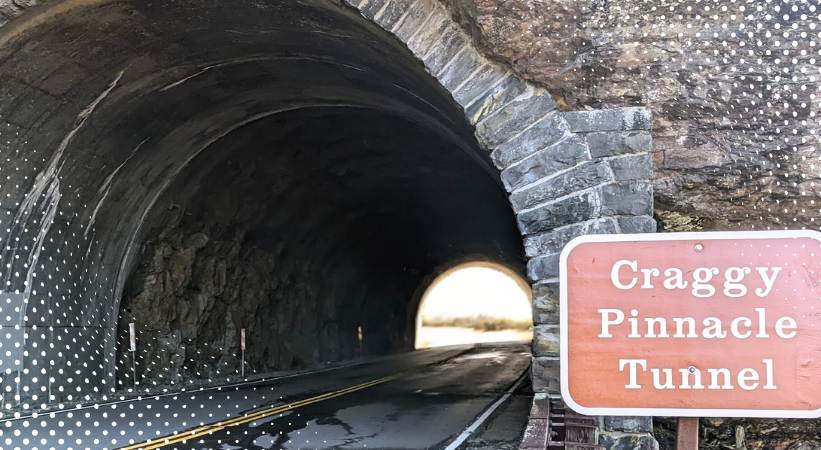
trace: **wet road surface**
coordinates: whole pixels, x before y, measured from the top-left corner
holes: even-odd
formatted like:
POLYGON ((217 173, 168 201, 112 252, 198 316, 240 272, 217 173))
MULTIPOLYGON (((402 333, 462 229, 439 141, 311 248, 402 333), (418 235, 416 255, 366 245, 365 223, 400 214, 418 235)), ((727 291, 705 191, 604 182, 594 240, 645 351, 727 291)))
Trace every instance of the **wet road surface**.
POLYGON ((283 449, 288 450, 322 448, 355 449, 414 449, 443 448, 499 396, 516 381, 529 364, 529 354, 526 347, 488 347, 475 348, 442 361, 417 367, 394 380, 327 401, 322 401, 288 412, 216 433, 203 440, 202 444, 184 448, 218 448, 233 449, 246 448, 283 449))
MULTIPOLYGON (((113 448, 176 449, 444 449, 484 411, 514 385, 527 370, 530 360, 529 347, 524 344, 480 344, 419 351, 370 360, 356 365, 268 381, 224 390, 189 393, 127 402, 21 420, 4 420, 0 436, 1 448, 109 449, 113 448)), ((496 435, 516 436, 523 423, 522 412, 529 408, 527 396, 513 396, 460 448, 470 448, 494 427, 501 429, 496 435)))

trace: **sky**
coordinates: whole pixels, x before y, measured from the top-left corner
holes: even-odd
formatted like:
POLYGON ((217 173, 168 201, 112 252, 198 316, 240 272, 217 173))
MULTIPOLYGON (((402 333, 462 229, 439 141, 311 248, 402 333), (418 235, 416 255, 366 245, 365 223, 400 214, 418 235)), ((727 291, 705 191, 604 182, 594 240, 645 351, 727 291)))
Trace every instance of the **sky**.
POLYGON ((424 317, 434 318, 469 317, 480 315, 507 318, 518 320, 531 320, 530 294, 513 278, 504 272, 485 266, 467 266, 447 272, 435 280, 423 298, 420 313, 424 317))

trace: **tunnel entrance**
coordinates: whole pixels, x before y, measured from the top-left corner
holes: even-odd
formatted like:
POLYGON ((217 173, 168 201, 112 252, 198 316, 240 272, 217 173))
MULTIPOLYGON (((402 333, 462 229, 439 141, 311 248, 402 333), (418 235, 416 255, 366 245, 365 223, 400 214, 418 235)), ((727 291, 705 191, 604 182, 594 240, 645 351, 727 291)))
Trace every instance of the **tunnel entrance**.
POLYGON ((416 349, 451 345, 489 342, 530 341, 532 337, 532 294, 530 286, 519 274, 504 265, 485 261, 471 261, 454 266, 435 277, 425 290, 417 313, 415 345, 416 349))
POLYGON ((64 401, 92 401, 133 383, 127 328, 133 322, 137 331, 136 372, 144 385, 178 383, 236 373, 239 336, 246 330, 249 370, 283 370, 413 348, 419 292, 439 268, 470 260, 494 261, 525 274, 534 284, 534 367, 551 363, 557 354, 556 264, 560 248, 575 235, 653 230, 650 172, 650 113, 642 108, 561 113, 549 93, 481 55, 441 3, 434 1, 269 1, 230 3, 213 0, 170 1, 52 0, 0 25, 0 244, 0 325, 6 331, 0 341, 7 354, 0 379, 6 409, 64 401))
POLYGON ((305 368, 328 362, 413 348, 413 294, 432 268, 468 255, 503 258, 515 265, 521 245, 504 192, 470 148, 398 113, 346 106, 305 108, 276 114, 238 128, 210 146, 182 170, 145 217, 146 232, 124 292, 119 320, 121 384, 131 386, 128 323, 135 322, 141 344, 136 370, 141 383, 170 384, 198 378, 235 374, 239 371, 240 329, 247 329, 246 370, 264 372, 305 368))
MULTIPOLYGON (((15 167, 2 166, 4 211, 11 215, 4 242, 35 242, 35 246, 7 246, 3 252, 5 292, 19 292, 21 324, 32 349, 5 370, 4 384, 15 402, 74 400, 133 386, 165 385, 238 373, 240 333, 247 335, 246 369, 259 372, 311 367, 329 362, 414 348, 416 291, 433 269, 470 257, 498 261, 524 272, 522 240, 497 168, 476 138, 464 110, 406 44, 348 6, 322 0, 228 4, 214 0, 141 2, 69 1, 34 9, 25 19, 2 28, 3 74, 1 118, 16 139, 6 141, 14 153, 15 167), (45 360, 60 365, 55 376, 21 376, 40 372, 45 360), (136 351, 131 354, 130 323, 136 325, 136 351), (68 355, 82 355, 83 364, 73 366, 68 355)), ((458 98, 480 95, 487 85, 466 86, 458 98)), ((426 44, 438 52, 436 34, 426 44)), ((483 114, 499 106, 494 103, 482 106, 483 114)))

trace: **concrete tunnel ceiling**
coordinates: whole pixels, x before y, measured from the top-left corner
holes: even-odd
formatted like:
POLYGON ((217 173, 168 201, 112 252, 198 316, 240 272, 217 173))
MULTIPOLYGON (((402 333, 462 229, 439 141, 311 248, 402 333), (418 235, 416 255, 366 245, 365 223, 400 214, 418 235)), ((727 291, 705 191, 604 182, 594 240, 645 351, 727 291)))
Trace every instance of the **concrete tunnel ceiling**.
POLYGON ((485 58, 437 0, 261 1, 226 5, 212 0, 168 1, 53 0, 34 6, 0 0, 0 324, 0 383, 6 408, 26 408, 52 401, 90 400, 128 385, 126 325, 133 320, 139 333, 138 371, 148 385, 208 379, 237 372, 238 328, 248 328, 250 370, 287 369, 412 347, 416 304, 425 286, 440 271, 465 260, 484 259, 506 264, 533 282, 533 387, 540 392, 552 389, 558 350, 558 259, 562 246, 579 234, 653 231, 651 114, 643 107, 562 112, 545 89, 528 84, 507 68, 485 58), (366 337, 361 345, 354 339, 360 327, 366 337))
MULTIPOLYGON (((120 366, 125 362, 127 322, 134 320, 142 332, 140 370, 149 381, 178 381, 189 358, 205 365, 212 377, 221 366, 235 371, 238 328, 249 328, 250 366, 258 370, 301 367, 373 353, 413 348, 415 305, 424 283, 449 265, 470 258, 496 260, 523 271, 522 243, 507 196, 487 153, 480 149, 460 107, 400 42, 346 7, 323 1, 234 3, 202 0, 187 2, 103 2, 87 7, 36 10, 29 20, 2 28, 0 106, 2 223, 5 232, 3 290, 15 293, 20 317, 5 317, 3 325, 22 324, 32 352, 19 355, 23 373, 37 373, 46 361, 81 359, 82 370, 69 369, 59 382, 60 396, 68 399, 84 385, 113 388, 115 344, 120 366), (367 336, 360 351, 355 342, 357 325, 363 327, 367 336)), ((15 387, 23 398, 45 391, 46 377, 34 377, 15 387)))

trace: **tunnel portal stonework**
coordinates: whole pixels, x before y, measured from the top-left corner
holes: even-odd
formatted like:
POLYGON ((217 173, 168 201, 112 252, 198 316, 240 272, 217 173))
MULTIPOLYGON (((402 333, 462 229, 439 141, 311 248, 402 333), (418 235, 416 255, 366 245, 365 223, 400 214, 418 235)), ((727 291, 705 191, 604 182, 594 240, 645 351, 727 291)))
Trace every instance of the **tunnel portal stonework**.
MULTIPOLYGON (((227 135, 277 115, 303 109, 365 108, 384 114, 400 111, 411 127, 434 131, 440 139, 469 153, 475 145, 485 154, 476 157, 439 161, 443 164, 478 164, 476 173, 455 168, 466 180, 479 175, 486 159, 498 184, 507 192, 510 210, 470 218, 475 223, 500 214, 513 217, 523 242, 523 256, 510 254, 508 242, 489 233, 505 234, 505 223, 490 224, 458 242, 463 250, 419 257, 416 271, 470 256, 494 258, 514 266, 519 256, 527 262, 521 269, 533 284, 533 384, 538 396, 558 394, 558 254, 569 240, 581 234, 654 232, 649 110, 639 107, 583 111, 560 111, 550 94, 483 56, 440 3, 433 0, 353 0, 343 7, 324 1, 305 9, 316 23, 340 15, 335 28, 310 30, 317 47, 351 53, 334 65, 341 77, 322 78, 324 60, 308 58, 289 48, 275 68, 265 65, 266 44, 243 40, 243 30, 230 30, 249 51, 230 60, 231 55, 186 56, 184 44, 167 46, 159 56, 141 48, 150 44, 125 36, 109 50, 135 48, 144 52, 110 57, 98 73, 88 69, 83 54, 67 44, 52 49, 34 39, 49 35, 42 25, 78 9, 101 14, 100 42, 107 42, 106 27, 147 17, 168 17, 168 22, 189 20, 182 7, 163 2, 129 9, 106 1, 53 1, 27 11, 34 2, 0 0, 0 104, 0 263, 3 328, 18 330, 3 342, 4 348, 17 343, 12 366, 3 368, 4 403, 25 404, 48 389, 50 400, 83 399, 116 391, 115 374, 125 352, 120 299, 128 296, 127 278, 140 269, 139 252, 162 256, 156 247, 140 246, 154 232, 195 251, 206 247, 210 231, 198 237, 196 231, 175 237, 168 223, 185 223, 179 217, 161 221, 179 198, 193 199, 192 184, 203 190, 219 179, 181 177, 201 152, 227 135), (277 80, 287 80, 287 64, 313 64, 299 73, 319 89, 299 89, 282 98, 267 94, 243 97, 240 82, 269 83, 264 86, 276 91, 277 80), (153 96, 162 94, 194 106, 176 110, 161 123, 152 116, 167 113, 153 96), (374 44, 374 32, 350 18, 357 12, 400 42, 374 44), (176 88, 202 82, 201 89, 221 88, 205 100, 176 88), (270 77, 262 82, 253 71, 228 74, 233 67, 251 62, 270 77), (124 125, 138 119, 158 137, 150 137, 124 125), (46 69, 26 67, 29 55, 35 61, 51 61, 46 69), (174 57, 187 58, 168 72, 159 69, 174 57), (202 127, 185 118, 209 111, 202 127), (446 92, 452 105, 438 98, 437 89, 446 92), (177 197, 166 195, 178 183, 177 197), (439 82, 429 85, 423 73, 439 82), (214 105, 225 105, 223 110, 207 110, 214 105), (452 118, 462 113, 464 124, 452 118)), ((638 433, 640 445, 651 439, 647 420, 602 419, 602 441, 617 447, 626 433, 638 433)), ((455 196, 471 212, 487 207, 479 200, 496 195, 483 187, 455 196)), ((236 352, 236 323, 214 341, 236 352)), ((410 346, 406 329, 378 352, 410 346)), ((164 34, 152 25, 136 33, 161 41, 164 34)), ((355 348, 325 349, 339 358, 355 356, 355 348)), ((227 243, 236 231, 226 221, 218 237, 227 243)), ((398 177, 416 161, 409 160, 386 171, 398 177)), ((308 224, 331 223, 336 216, 331 213, 308 219, 308 224)), ((410 286, 425 277, 415 274, 395 279, 410 286)), ((350 288, 351 278, 341 277, 334 293, 350 288)), ((71 35, 84 23, 68 23, 59 29, 71 35)), ((285 230, 279 222, 262 224, 260 230, 285 230)), ((212 1, 191 2, 203 11, 216 7, 212 1)), ((320 263, 314 257, 299 260, 307 268, 320 263)), ((452 244, 421 235, 431 246, 452 244)), ((223 19, 241 21, 238 9, 223 19)), ((347 254, 329 247, 325 256, 347 254)), ((321 120, 348 120, 336 113, 321 120)), ((339 338, 329 330, 328 343, 339 338)), ((213 169, 216 160, 200 164, 213 169)), ((189 277, 196 269, 183 265, 189 277)), ((329 357, 314 355, 313 363, 329 357)), ((430 176, 427 166, 418 176, 430 176)), ((420 198, 437 198, 434 191, 420 198)), ((130 294, 142 295, 138 285, 130 294)), ((343 320, 331 313, 329 321, 343 320)), ((376 247, 367 256, 380 254, 376 247)))
MULTIPOLYGON (((559 255, 563 246, 574 237, 587 234, 656 232, 656 223, 653 217, 651 113, 649 109, 638 107, 583 111, 560 112, 549 93, 520 79, 510 71, 487 59, 474 48, 470 39, 438 2, 431 0, 346 0, 364 15, 401 39, 463 107, 480 143, 489 151, 506 189, 522 235, 527 259, 527 278, 532 282, 534 328, 532 378, 536 398, 523 448, 543 448, 548 419, 537 404, 559 394, 559 255)), ((653 448, 657 445, 651 434, 652 422, 647 418, 608 418, 601 419, 599 442, 608 448, 653 448)))

